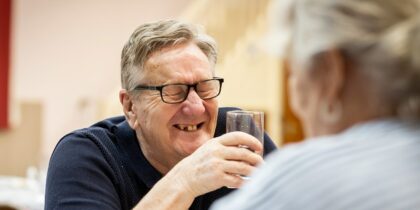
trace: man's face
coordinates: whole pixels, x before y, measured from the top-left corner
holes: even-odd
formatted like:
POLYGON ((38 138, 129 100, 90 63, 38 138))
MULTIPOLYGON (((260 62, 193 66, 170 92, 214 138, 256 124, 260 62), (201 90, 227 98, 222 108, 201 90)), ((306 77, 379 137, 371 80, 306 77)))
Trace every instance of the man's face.
MULTIPOLYGON (((206 100, 202 100, 191 87, 188 97, 184 102, 177 104, 167 104, 162 101, 159 91, 153 90, 141 90, 137 98, 133 100, 133 105, 132 110, 135 114, 136 123, 133 126, 137 133, 142 149, 146 156, 153 165, 163 165, 163 167, 171 167, 183 158, 189 155, 204 143, 213 137, 216 125, 218 109, 218 102, 215 98, 206 100)), ((193 84, 213 77, 212 70, 213 66, 209 61, 205 54, 193 43, 187 43, 185 44, 168 47, 153 53, 146 62, 144 66, 144 73, 138 84, 152 86, 156 86, 168 84, 193 84)))

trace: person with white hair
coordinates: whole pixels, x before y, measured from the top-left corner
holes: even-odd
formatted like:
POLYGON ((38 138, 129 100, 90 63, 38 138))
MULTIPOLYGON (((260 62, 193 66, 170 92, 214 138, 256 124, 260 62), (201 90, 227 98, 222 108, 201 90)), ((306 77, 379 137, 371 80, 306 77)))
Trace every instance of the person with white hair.
MULTIPOLYGON (((212 206, 212 210, 232 209, 239 210, 287 210, 304 209, 325 210, 329 209, 342 210, 402 209, 407 210, 420 209, 420 31, 420 0, 296 0, 290 3, 289 13, 280 15, 290 18, 284 22, 292 27, 287 61, 290 67, 288 82, 291 99, 291 107, 302 123, 307 139, 301 143, 284 147, 269 157, 265 164, 251 177, 251 181, 238 191, 218 201, 212 206)), ((279 4, 285 4, 284 0, 278 0, 279 4)))

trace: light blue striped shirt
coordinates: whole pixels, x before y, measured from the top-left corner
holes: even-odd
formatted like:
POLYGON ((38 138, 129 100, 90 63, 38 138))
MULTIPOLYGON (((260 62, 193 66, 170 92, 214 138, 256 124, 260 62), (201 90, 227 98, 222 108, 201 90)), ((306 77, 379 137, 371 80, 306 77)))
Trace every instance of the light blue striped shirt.
POLYGON ((266 162, 243 188, 218 201, 212 206, 211 210, 302 210, 400 210, 420 210, 420 125, 404 123, 397 120, 387 119, 389 120, 374 121, 356 125, 337 135, 311 139, 299 144, 288 146, 269 156, 266 162))

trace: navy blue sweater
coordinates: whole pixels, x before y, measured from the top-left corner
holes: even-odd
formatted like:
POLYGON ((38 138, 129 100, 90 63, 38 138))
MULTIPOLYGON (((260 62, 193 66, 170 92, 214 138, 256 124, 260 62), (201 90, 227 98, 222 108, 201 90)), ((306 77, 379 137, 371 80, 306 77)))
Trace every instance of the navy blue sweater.
MULTIPOLYGON (((99 122, 90 127, 75 131, 63 137, 57 145, 51 157, 48 170, 45 201, 45 209, 73 209, 96 210, 119 209, 132 209, 162 176, 147 160, 141 151, 135 132, 128 124, 123 115, 99 122)), ((196 198, 189 209, 196 210, 204 210, 209 208, 213 201, 227 194, 233 190, 224 187, 196 198)), ((225 133, 225 122, 226 112, 236 108, 220 108, 215 135, 216 137, 225 133)), ((274 150, 275 146, 270 138, 265 134, 264 153, 267 154, 274 150)))

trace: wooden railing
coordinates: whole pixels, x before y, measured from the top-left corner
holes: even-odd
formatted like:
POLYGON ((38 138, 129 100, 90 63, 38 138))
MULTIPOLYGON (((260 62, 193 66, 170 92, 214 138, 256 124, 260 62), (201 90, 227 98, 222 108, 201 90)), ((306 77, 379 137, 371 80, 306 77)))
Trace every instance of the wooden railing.
POLYGON ((267 10, 267 6, 270 1, 268 0, 197 0, 185 11, 183 18, 203 25, 208 33, 214 37, 218 43, 219 47, 219 62, 223 62, 227 53, 235 48, 238 40, 246 35, 248 31, 253 29, 257 23, 257 21, 260 17, 265 15, 267 10))

